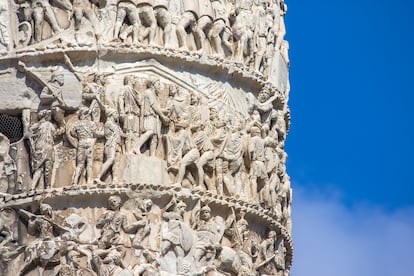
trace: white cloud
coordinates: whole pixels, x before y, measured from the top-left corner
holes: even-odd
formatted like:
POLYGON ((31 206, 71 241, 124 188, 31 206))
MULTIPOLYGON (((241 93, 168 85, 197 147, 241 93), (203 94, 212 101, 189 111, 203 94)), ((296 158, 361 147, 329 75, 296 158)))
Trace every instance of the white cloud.
POLYGON ((312 191, 301 189, 295 189, 293 201, 293 223, 294 259, 291 276, 403 276, 414 275, 414 207, 392 212, 385 211, 378 207, 361 204, 359 206, 347 207, 343 204, 338 196, 331 192, 316 194, 312 191))

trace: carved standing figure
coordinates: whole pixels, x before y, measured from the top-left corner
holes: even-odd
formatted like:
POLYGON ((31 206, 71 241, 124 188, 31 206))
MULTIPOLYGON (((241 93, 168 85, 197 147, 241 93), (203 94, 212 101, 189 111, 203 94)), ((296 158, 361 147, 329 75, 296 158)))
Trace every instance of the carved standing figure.
POLYGON ((100 37, 100 33, 99 26, 95 13, 93 9, 93 5, 90 0, 73 0, 73 9, 74 27, 76 31, 79 31, 81 26, 82 20, 84 18, 85 18, 89 21, 91 25, 94 30, 96 37, 99 38, 100 37))
POLYGON ((30 143, 31 145, 31 155, 33 175, 32 180, 32 184, 31 188, 35 190, 40 183, 44 183, 44 188, 51 188, 50 178, 52 170, 53 163, 54 145, 54 136, 56 132, 55 126, 50 122, 51 116, 51 112, 48 110, 41 110, 38 115, 38 122, 32 125, 30 129, 31 131, 30 143))
POLYGON ((8 5, 7 1, 2 1, 0 4, 0 54, 7 51, 10 45, 9 26, 9 18, 8 5))
POLYGON ((137 6, 140 25, 139 36, 139 41, 142 43, 145 38, 148 38, 148 44, 153 45, 155 44, 155 38, 156 32, 157 22, 153 9, 153 0, 138 0, 137 2, 137 6))
POLYGON ((141 153, 141 147, 149 141, 149 156, 155 156, 158 145, 161 129, 161 124, 160 119, 166 124, 168 124, 169 120, 163 113, 159 103, 157 94, 161 88, 159 81, 152 79, 147 79, 145 85, 146 88, 142 94, 141 99, 141 116, 140 131, 141 135, 139 140, 133 152, 138 154, 141 153))
POLYGON ((40 99, 41 103, 50 106, 52 111, 52 117, 56 122, 58 126, 58 132, 63 133, 65 125, 64 114, 65 116, 65 110, 67 106, 63 98, 64 74, 60 71, 53 71, 50 81, 46 83, 40 94, 40 99))
POLYGON ((154 4, 153 7, 158 26, 163 30, 163 45, 166 47, 172 47, 171 42, 171 35, 172 29, 171 16, 168 9, 169 4, 169 0, 154 0, 154 4))
POLYGON ((192 236, 192 232, 189 226, 184 223, 184 215, 187 205, 182 201, 176 202, 173 211, 166 211, 170 206, 171 202, 175 201, 174 197, 162 215, 164 220, 166 220, 168 225, 168 231, 162 234, 161 249, 161 255, 164 257, 171 252, 171 255, 174 256, 174 260, 168 264, 172 265, 168 267, 167 271, 177 275, 181 274, 185 268, 184 263, 184 258, 187 254, 191 248, 193 244, 192 236))
POLYGON ((138 137, 140 128, 140 105, 141 97, 137 92, 134 86, 134 80, 132 75, 128 75, 124 77, 124 85, 118 98, 118 108, 120 116, 124 131, 127 136, 126 142, 125 144, 127 153, 131 153, 134 145, 138 137))
POLYGON ((17 169, 14 161, 9 154, 10 146, 10 142, 8 138, 4 135, 0 133, 0 194, 5 193, 11 193, 10 189, 13 185, 15 181, 15 174, 17 169))
POLYGON ((253 43, 253 29, 254 31, 252 8, 253 10, 254 0, 241 0, 237 2, 236 0, 234 13, 235 17, 235 21, 232 27, 233 31, 234 40, 236 48, 234 53, 234 57, 236 61, 243 62, 245 57, 251 58, 254 50, 253 43))
MULTIPOLYGON (((49 1, 50 0, 31 0, 31 16, 34 22, 34 39, 37 43, 42 40, 42 36, 43 24, 45 20, 50 26, 54 34, 60 33, 61 29, 57 22, 55 13, 54 12, 49 1)), ((63 1, 51 0, 51 2, 67 10, 72 10, 72 5, 68 2, 63 1)))
POLYGON ((119 162, 121 150, 121 141, 123 133, 117 121, 118 118, 116 110, 107 108, 106 115, 107 119, 104 126, 104 131, 105 143, 104 147, 105 161, 97 177, 94 181, 100 184, 104 184, 102 179, 107 173, 111 168, 112 176, 112 183, 119 183, 119 162))
POLYGON ((197 22, 198 18, 198 10, 199 12, 198 0, 182 0, 183 8, 184 11, 176 27, 176 31, 179 47, 186 50, 189 50, 187 42, 187 29, 191 29, 193 31, 197 22))
POLYGON ((133 42, 134 44, 138 43, 139 33, 139 25, 140 21, 138 14, 137 3, 138 5, 139 0, 118 0, 118 8, 117 12, 115 25, 114 30, 114 38, 117 39, 120 35, 121 28, 126 18, 131 25, 132 30, 133 42))
POLYGON ((232 54, 233 51, 231 42, 230 41, 232 33, 230 28, 229 15, 226 5, 232 5, 227 3, 226 4, 227 0, 211 0, 211 4, 213 9, 214 14, 213 19, 213 25, 208 35, 215 53, 219 55, 224 57, 225 54, 232 54))
POLYGON ((73 126, 70 131, 71 136, 77 139, 76 154, 76 166, 72 181, 72 185, 79 185, 81 176, 84 170, 86 171, 86 182, 88 185, 93 183, 93 172, 92 167, 94 151, 94 147, 96 140, 95 136, 96 136, 97 125, 93 122, 91 120, 88 108, 81 108, 79 111, 79 120, 75 122, 73 126))

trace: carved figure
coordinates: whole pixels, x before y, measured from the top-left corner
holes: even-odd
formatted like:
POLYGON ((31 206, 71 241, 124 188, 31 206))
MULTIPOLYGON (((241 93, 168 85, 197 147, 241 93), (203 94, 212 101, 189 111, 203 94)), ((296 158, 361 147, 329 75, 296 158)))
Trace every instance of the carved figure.
POLYGON ((9 17, 8 6, 7 1, 3 1, 5 2, 0 3, 0 53, 5 52, 8 50, 10 44, 9 27, 9 17))
POLYGON ((195 145, 191 137, 191 134, 188 128, 189 127, 188 122, 182 121, 174 124, 175 131, 169 134, 166 139, 168 156, 167 159, 169 165, 169 170, 177 170, 177 175, 175 181, 176 185, 181 186, 181 182, 183 181, 187 167, 192 164, 196 165, 200 157, 200 154, 195 145))
POLYGON ((224 0, 211 0, 211 3, 214 15, 213 18, 213 25, 208 35, 214 50, 219 56, 225 56, 226 52, 231 55, 233 51, 232 47, 231 38, 232 33, 230 27, 229 16, 226 5, 230 5, 224 0))
POLYGON ((105 161, 97 177, 94 181, 100 184, 104 184, 102 179, 105 175, 111 168, 112 176, 112 183, 119 183, 119 175, 118 177, 119 169, 119 162, 121 150, 121 140, 123 135, 124 135, 117 121, 118 118, 116 110, 112 109, 106 109, 106 115, 107 119, 104 126, 105 147, 104 150, 105 157, 105 161))
POLYGON ((193 32, 198 19, 199 5, 198 1, 190 0, 182 0, 183 8, 184 11, 176 27, 176 31, 179 47, 186 50, 189 50, 187 43, 187 29, 191 29, 193 32))
POLYGON ((99 38, 100 34, 98 22, 93 9, 93 4, 89 1, 91 0, 73 0, 73 9, 74 27, 76 31, 79 31, 81 26, 82 21, 83 17, 90 21, 90 23, 95 32, 96 37, 99 38))
POLYGON ((232 27, 234 40, 235 44, 235 48, 234 57, 236 61, 242 62, 244 61, 244 57, 248 57, 247 64, 249 63, 254 50, 253 43, 253 34, 254 26, 252 21, 253 17, 252 11, 254 3, 254 0, 243 0, 235 2, 235 6, 234 14, 235 16, 235 21, 232 27))
POLYGON ((54 137, 56 133, 56 127, 50 122, 51 116, 51 112, 48 110, 41 110, 38 115, 38 122, 34 124, 30 127, 31 134, 30 138, 33 176, 32 179, 32 184, 31 188, 36 189, 40 183, 44 183, 44 188, 50 188, 51 186, 50 180, 51 174, 53 168, 54 152, 54 137))
MULTIPOLYGON (((34 39, 36 43, 40 42, 42 39, 42 34, 43 24, 45 20, 50 26, 52 30, 55 34, 60 33, 61 29, 57 22, 55 14, 50 4, 49 0, 31 0, 31 16, 34 22, 34 39)), ((51 0, 52 3, 64 9, 68 10, 72 10, 72 5, 68 2, 63 1, 51 0)))
POLYGON ((24 259, 25 263, 21 270, 20 275, 24 275, 38 266, 39 273, 42 275, 48 263, 58 258, 59 249, 59 245, 54 235, 55 232, 61 234, 70 231, 54 221, 52 206, 42 203, 40 206, 40 215, 35 215, 23 209, 18 210, 20 215, 28 221, 28 225, 27 229, 28 233, 36 237, 37 239, 28 245, 25 250, 25 257, 24 259))
POLYGON ((79 111, 79 120, 75 122, 70 131, 71 136, 77 139, 76 152, 76 166, 72 181, 72 185, 80 185, 80 177, 85 169, 86 172, 86 182, 88 185, 93 183, 93 175, 92 166, 94 151, 94 147, 96 140, 96 133, 97 127, 95 123, 91 121, 88 108, 81 108, 79 111))
POLYGON ((174 197, 164 210, 165 210, 162 216, 168 223, 168 231, 162 234, 161 249, 161 254, 164 258, 170 252, 174 256, 173 260, 168 268, 169 272, 179 275, 185 268, 184 262, 184 258, 187 254, 191 248, 193 244, 192 236, 192 232, 189 226, 184 223, 184 215, 187 205, 182 201, 176 202, 174 197), (170 204, 175 204, 174 210, 169 212, 165 211, 172 205, 170 204))
POLYGON ((209 165, 213 168, 213 162, 215 158, 214 147, 212 143, 206 133, 204 125, 198 124, 191 126, 193 133, 192 138, 199 152, 200 157, 196 164, 198 171, 198 187, 202 187, 205 182, 208 190, 216 190, 210 181, 205 181, 204 176, 205 175, 204 170, 204 166, 209 165))
POLYGON ((5 193, 12 193, 11 188, 14 184, 16 176, 16 171, 17 169, 14 161, 9 154, 10 146, 10 142, 8 138, 4 135, 0 133, 0 194, 5 193))
POLYGON ((164 124, 169 124, 169 119, 164 115, 159 103, 157 94, 160 89, 160 82, 149 78, 145 83, 146 90, 142 93, 141 104, 141 120, 140 129, 141 135, 136 147, 135 148, 134 153, 141 153, 141 147, 149 141, 149 156, 155 156, 158 145, 159 137, 160 137, 161 125, 160 118, 164 124))
POLYGON ((255 40, 255 60, 254 69, 257 71, 263 71, 267 64, 266 56, 267 44, 267 36, 272 27, 273 21, 269 22, 269 18, 267 15, 267 5, 266 1, 261 0, 255 9, 254 15, 254 21, 256 25, 255 28, 255 32, 254 36, 255 40))
POLYGON ((277 235, 275 231, 270 231, 267 238, 263 240, 261 244, 260 245, 260 251, 262 260, 256 267, 260 272, 260 273, 268 275, 276 275, 277 271, 274 262, 276 254, 276 243, 277 235))
POLYGON ((114 29, 114 38, 116 39, 119 37, 121 28, 126 17, 131 25, 133 42, 134 44, 138 43, 139 35, 139 19, 137 5, 140 0, 118 0, 118 8, 116 17, 116 21, 114 29))
POLYGON ((127 137, 125 145, 126 145, 126 152, 131 153, 133 149, 133 146, 136 142, 140 128, 140 114, 141 110, 140 106, 141 98, 137 93, 134 87, 134 81, 133 76, 129 75, 124 77, 124 85, 118 98, 118 106, 120 117, 123 127, 123 129, 127 137))
POLYGON ((156 32, 157 22, 153 9, 153 0, 138 0, 137 3, 138 14, 140 22, 139 41, 142 42, 146 38, 148 38, 148 41, 150 45, 154 45, 155 43, 155 38, 156 32))
POLYGON ((104 92, 104 87, 105 83, 104 76, 99 74, 95 74, 93 82, 86 84, 83 90, 82 96, 83 104, 89 107, 89 111, 91 115, 92 121, 96 123, 99 123, 101 119, 101 114, 102 96, 104 92))
POLYGON ((44 87, 40 95, 40 99, 41 103, 50 106, 52 111, 52 117, 56 122, 58 126, 58 131, 59 133, 63 132, 64 127, 65 123, 64 117, 67 106, 63 98, 62 90, 64 83, 64 76, 63 72, 56 71, 53 72, 50 80, 48 83, 44 83, 44 87))
POLYGON ((135 235, 132 240, 132 247, 139 249, 146 248, 148 235, 150 234, 151 230, 151 223, 149 217, 153 204, 152 200, 150 199, 145 199, 143 200, 142 200, 138 210, 137 211, 133 213, 135 217, 137 220, 137 227, 135 235))
POLYGON ((108 210, 98 219, 96 224, 96 228, 101 229, 101 234, 97 241, 98 247, 101 249, 107 249, 114 245, 118 245, 121 244, 121 233, 122 229, 125 233, 132 233, 140 226, 139 222, 136 224, 128 225, 126 216, 122 214, 120 210, 121 204, 121 198, 118 196, 110 196, 108 199, 108 210))
POLYGON ((195 252, 194 256, 197 268, 199 271, 203 271, 208 267, 212 268, 216 255, 216 251, 221 248, 220 243, 222 236, 224 233, 224 219, 223 222, 223 228, 220 227, 215 218, 211 216, 211 209, 207 206, 203 206, 200 211, 199 217, 193 227, 196 232, 195 252))
POLYGON ((126 269, 122 262, 122 253, 116 248, 109 248, 111 249, 101 250, 99 252, 95 252, 92 257, 92 265, 94 270, 98 276, 109 276, 118 275, 129 276, 133 276, 132 271, 126 269))
POLYGON ((197 23, 194 32, 197 44, 199 44, 197 46, 200 52, 205 53, 207 49, 206 44, 206 40, 208 33, 211 28, 211 27, 213 20, 213 10, 211 2, 211 0, 198 0, 198 9, 199 7, 197 23))
POLYGON ((250 174, 251 193, 251 197, 254 201, 258 202, 258 180, 262 180, 262 185, 268 181, 268 177, 265 164, 265 151, 266 141, 261 136, 261 130, 257 127, 252 127, 250 130, 251 136, 249 141, 248 150, 249 157, 250 163, 250 169, 249 176, 250 174))
POLYGON ((169 2, 168 0, 154 0, 154 4, 153 7, 158 26, 163 30, 163 45, 166 47, 171 47, 171 35, 172 29, 171 16, 168 10, 169 2))
POLYGON ((225 187, 230 195, 240 195, 242 187, 240 176, 240 169, 243 163, 243 146, 241 132, 241 126, 236 124, 230 127, 232 128, 228 132, 216 159, 216 168, 218 176, 219 181, 223 181, 218 183, 218 192, 223 195, 224 191, 223 188, 225 187))
POLYGON ((133 270, 135 276, 136 275, 140 276, 153 275, 159 275, 159 269, 160 263, 157 259, 160 257, 152 253, 148 250, 144 250, 142 253, 143 257, 144 257, 145 261, 135 266, 133 270))

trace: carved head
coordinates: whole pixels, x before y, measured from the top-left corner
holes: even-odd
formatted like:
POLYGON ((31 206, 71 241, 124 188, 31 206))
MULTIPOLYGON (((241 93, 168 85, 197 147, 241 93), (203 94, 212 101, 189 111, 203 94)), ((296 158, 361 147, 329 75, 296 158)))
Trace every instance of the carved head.
POLYGON ((204 206, 203 208, 202 206, 200 213, 200 217, 201 219, 206 221, 210 219, 211 217, 211 210, 209 206, 204 206))
POLYGON ((179 201, 176 206, 175 208, 177 213, 181 215, 183 215, 185 211, 187 206, 185 202, 181 201, 179 201))
POLYGON ((180 88, 176 85, 171 85, 169 88, 169 96, 173 97, 178 93, 179 89, 180 88))
POLYGON ((127 75, 125 76, 123 81, 124 85, 131 85, 133 82, 133 76, 131 75, 127 75))
POLYGON ((60 71, 56 71, 52 73, 51 80, 52 82, 56 82, 61 86, 65 85, 64 84, 64 73, 60 71))
POLYGON ((270 93, 268 89, 266 88, 262 89, 259 93, 258 97, 258 101, 262 103, 266 101, 270 98, 270 93))
POLYGON ((118 196, 110 196, 108 199, 108 209, 112 210, 116 211, 114 210, 119 210, 121 203, 121 198, 118 196))
POLYGON ((191 105, 195 105, 199 104, 200 100, 200 96, 195 93, 191 93, 190 103, 191 105))
POLYGON ((277 235, 275 231, 270 231, 268 234, 268 238, 271 239, 276 239, 277 235))
POLYGON ((151 199, 145 199, 143 202, 143 207, 144 211, 149 212, 151 209, 153 205, 153 203, 151 199))
POLYGON ((46 204, 42 203, 41 205, 40 203, 40 214, 46 217, 47 217, 51 218, 52 216, 52 211, 53 211, 52 207, 48 204, 46 204))

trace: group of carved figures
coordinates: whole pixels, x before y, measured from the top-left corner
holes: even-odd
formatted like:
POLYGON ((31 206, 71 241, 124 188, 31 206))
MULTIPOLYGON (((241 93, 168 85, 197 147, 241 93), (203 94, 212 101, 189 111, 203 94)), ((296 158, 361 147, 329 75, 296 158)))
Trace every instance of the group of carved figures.
POLYGON ((147 198, 131 198, 122 206, 121 196, 109 196, 107 210, 101 213, 94 224, 86 219, 84 215, 73 212, 64 216, 55 214, 50 205, 42 203, 38 215, 23 209, 15 211, 10 208, 2 209, 0 223, 0 264, 2 271, 22 276, 37 270, 40 276, 47 275, 94 275, 103 276, 122 275, 126 276, 153 275, 275 275, 282 276, 287 275, 286 258, 286 249, 283 237, 278 235, 276 230, 269 229, 263 234, 264 238, 251 230, 244 211, 231 210, 228 215, 213 215, 210 207, 197 201, 191 208, 187 203, 172 196, 167 204, 161 204, 162 208, 147 198))
MULTIPOLYGON (((280 52, 288 64, 287 50, 288 45, 284 38, 286 32, 284 22, 284 18, 287 8, 283 0, 243 0, 239 1, 229 0, 15 0, 17 5, 19 23, 16 32, 20 34, 17 44, 24 46, 30 43, 39 43, 47 37, 44 33, 47 29, 59 39, 69 45, 73 44, 68 38, 70 32, 64 33, 66 29, 75 31, 75 35, 86 28, 86 32, 90 31, 98 41, 121 41, 132 44, 140 45, 145 44, 176 48, 231 58, 238 62, 243 62, 256 70, 266 74, 272 58, 276 51, 280 52)), ((10 42, 7 29, 8 15, 6 4, 4 8, 0 5, 0 17, 5 17, 0 24, 0 43, 7 46, 10 42)))
MULTIPOLYGON (((174 83, 164 83, 160 78, 129 75, 123 76, 123 85, 109 98, 106 92, 106 83, 112 78, 101 74, 95 74, 90 81, 83 83, 82 104, 78 109, 72 109, 66 104, 62 94, 64 83, 64 74, 56 70, 39 95, 43 109, 37 113, 37 120, 28 126, 25 137, 29 140, 32 177, 31 189, 50 188, 58 183, 53 174, 58 163, 57 148, 76 149, 76 163, 71 182, 73 186, 111 183, 118 184, 123 183, 123 168, 119 167, 122 160, 133 158, 144 158, 164 162, 170 181, 164 185, 175 185, 187 188, 197 189, 247 200, 273 210, 284 221, 290 217, 291 190, 289 177, 286 173, 286 154, 283 149, 286 132, 285 111, 276 109, 277 94, 272 95, 267 87, 262 88, 256 99, 252 93, 246 97, 249 107, 248 116, 243 118, 227 106, 211 106, 207 97, 200 92, 187 90, 174 83), (103 151, 101 158, 96 159, 96 148, 98 144, 102 145, 103 151), (102 160, 99 171, 94 166, 95 160, 102 160)), ((2 159, 3 181, 5 184, 13 171, 13 161, 8 154, 10 144, 3 138, 4 149, 0 153, 2 159)), ((5 192, 9 189, 1 189, 5 192)))

